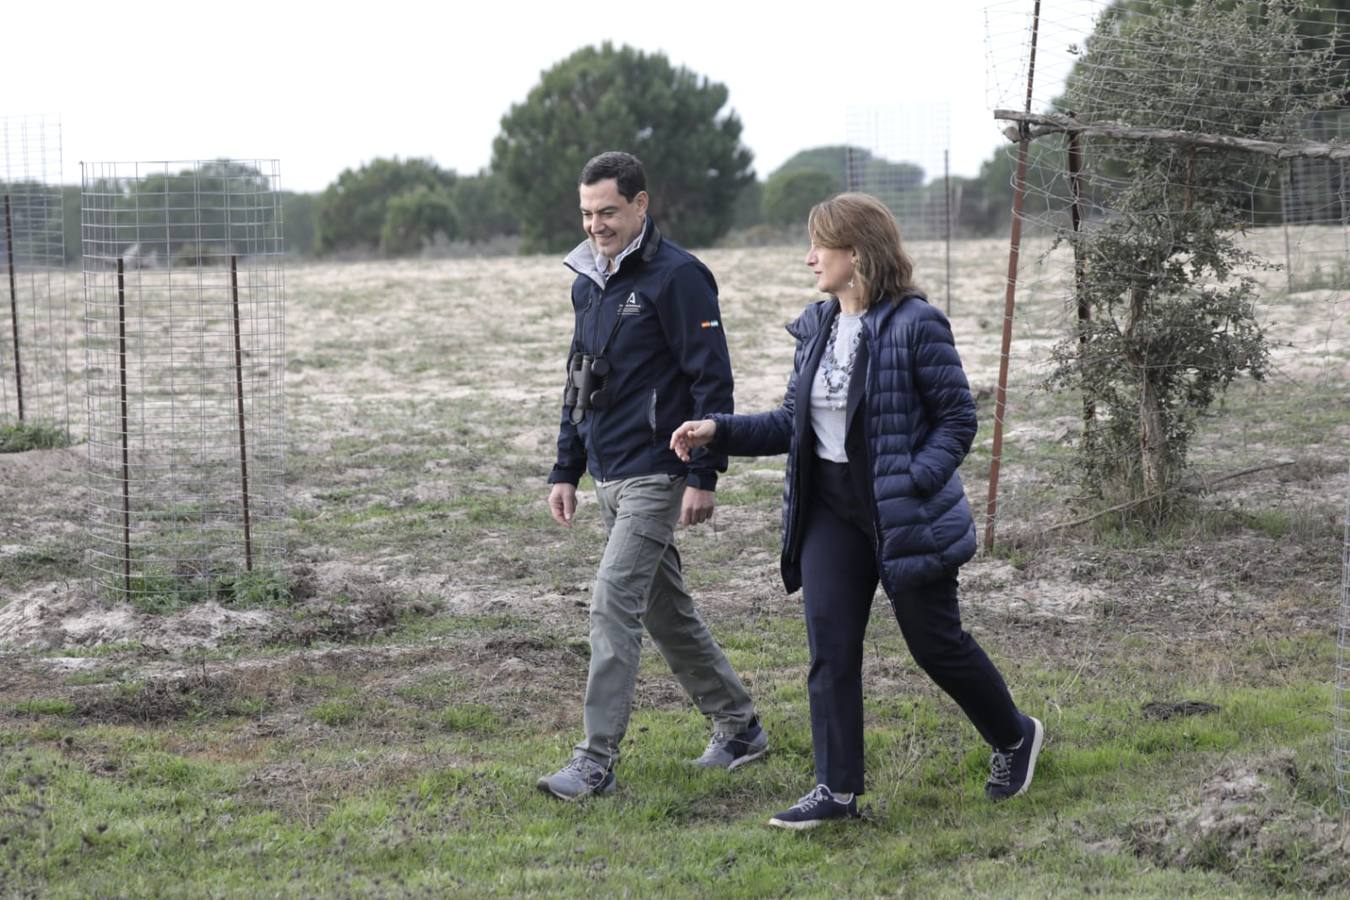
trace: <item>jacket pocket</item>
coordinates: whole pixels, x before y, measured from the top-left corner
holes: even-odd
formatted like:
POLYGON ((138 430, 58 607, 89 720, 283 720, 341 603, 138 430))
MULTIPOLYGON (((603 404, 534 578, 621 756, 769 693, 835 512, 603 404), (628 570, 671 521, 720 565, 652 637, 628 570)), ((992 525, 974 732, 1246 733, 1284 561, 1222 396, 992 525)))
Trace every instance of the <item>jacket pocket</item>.
POLYGON ((657 444, 659 437, 657 430, 657 391, 654 387, 651 391, 648 405, 647 418, 653 444, 657 444))
POLYGON ((904 525, 892 525, 883 529, 880 542, 880 555, 883 563, 894 562, 910 557, 935 553, 940 550, 930 521, 925 518, 921 518, 904 525))
POLYGON ((959 476, 953 476, 953 480, 924 501, 924 509, 937 546, 944 552, 963 538, 973 525, 973 519, 963 487, 959 480, 959 476))
POLYGON ((926 469, 915 469, 912 458, 908 471, 914 497, 924 500, 930 499, 939 493, 943 485, 939 484, 934 485, 926 469))

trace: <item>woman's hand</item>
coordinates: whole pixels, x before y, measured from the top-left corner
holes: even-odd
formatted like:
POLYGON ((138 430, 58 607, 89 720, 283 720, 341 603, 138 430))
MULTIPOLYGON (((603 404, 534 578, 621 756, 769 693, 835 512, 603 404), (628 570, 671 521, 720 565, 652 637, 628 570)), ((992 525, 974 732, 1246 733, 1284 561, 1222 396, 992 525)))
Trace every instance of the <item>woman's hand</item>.
POLYGON ((669 446, 682 461, 689 462, 692 450, 705 446, 713 440, 716 432, 716 422, 705 418, 704 420, 688 421, 676 428, 672 434, 669 446))

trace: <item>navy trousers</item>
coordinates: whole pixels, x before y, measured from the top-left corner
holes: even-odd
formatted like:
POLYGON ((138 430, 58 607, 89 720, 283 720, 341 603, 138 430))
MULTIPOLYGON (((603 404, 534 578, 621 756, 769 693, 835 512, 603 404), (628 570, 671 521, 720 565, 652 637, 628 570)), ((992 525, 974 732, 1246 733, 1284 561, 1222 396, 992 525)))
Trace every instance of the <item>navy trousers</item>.
MULTIPOLYGON (((864 792, 862 662, 865 632, 879 579, 871 513, 860 497, 847 463, 836 463, 814 458, 812 497, 807 505, 801 560, 806 621, 811 659, 808 680, 816 780, 837 792, 864 792)), ((977 642, 962 628, 958 605, 958 582, 954 571, 937 581, 910 590, 893 605, 901 631, 915 662, 960 706, 982 737, 993 747, 1007 747, 1021 739, 1021 719, 1004 680, 977 642)))

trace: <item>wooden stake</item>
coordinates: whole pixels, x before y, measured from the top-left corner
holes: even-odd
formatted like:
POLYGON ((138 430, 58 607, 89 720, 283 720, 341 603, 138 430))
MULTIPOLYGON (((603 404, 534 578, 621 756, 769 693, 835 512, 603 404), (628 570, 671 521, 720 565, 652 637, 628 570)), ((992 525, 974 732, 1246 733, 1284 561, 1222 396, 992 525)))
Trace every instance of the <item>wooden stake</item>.
POLYGON ((1140 498, 1122 503, 1081 518, 1043 528, 1042 533, 1048 533, 1078 527, 1110 514, 1129 509, 1160 498, 1170 493, 1185 489, 1189 490, 1206 491, 1219 484, 1251 474, 1294 465, 1294 460, 1282 460, 1275 463, 1246 468, 1214 479, 1202 480, 1197 484, 1177 484, 1162 491, 1155 492, 1140 498))
POLYGON ((993 117, 997 120, 1011 121, 1027 126, 1023 129, 1011 128, 1004 130, 1010 140, 1021 140, 1023 135, 1034 138, 1053 133, 1066 132, 1123 139, 1145 140, 1255 153, 1282 159, 1317 159, 1350 160, 1350 142, 1343 139, 1321 142, 1303 140, 1273 141, 1170 129, 1132 126, 1124 123, 1110 122, 1094 123, 1080 122, 1063 115, 1035 114, 1010 110, 995 110, 993 117))
MULTIPOLYGON (((1075 296, 1079 326, 1080 371, 1087 357, 1088 345, 1086 326, 1091 320, 1091 308, 1085 290, 1085 263, 1081 242, 1076 239, 1073 243, 1075 282, 1075 296)), ((1076 237, 1082 233, 1081 195, 1082 157, 1081 137, 1076 133, 1068 133, 1067 161, 1072 202, 1070 207, 1072 229, 1076 237)), ((1085 393, 1083 399, 1084 438, 1087 439, 1095 421, 1095 402, 1085 393)))

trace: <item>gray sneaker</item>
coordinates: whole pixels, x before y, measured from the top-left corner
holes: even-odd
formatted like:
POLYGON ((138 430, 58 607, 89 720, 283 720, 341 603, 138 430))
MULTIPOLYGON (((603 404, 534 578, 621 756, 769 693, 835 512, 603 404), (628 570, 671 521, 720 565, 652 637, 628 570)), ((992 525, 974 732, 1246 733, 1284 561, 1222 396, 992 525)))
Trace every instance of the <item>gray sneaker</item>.
POLYGON ((731 770, 741 765, 763 757, 767 752, 768 747, 767 736, 755 716, 742 731, 735 733, 715 731, 710 740, 702 756, 692 762, 696 765, 708 768, 720 768, 731 770))
POLYGON ((574 757, 558 771, 551 775, 538 779, 537 789, 567 801, 574 801, 593 795, 606 795, 614 793, 617 787, 614 772, 588 757, 579 755, 574 757))

